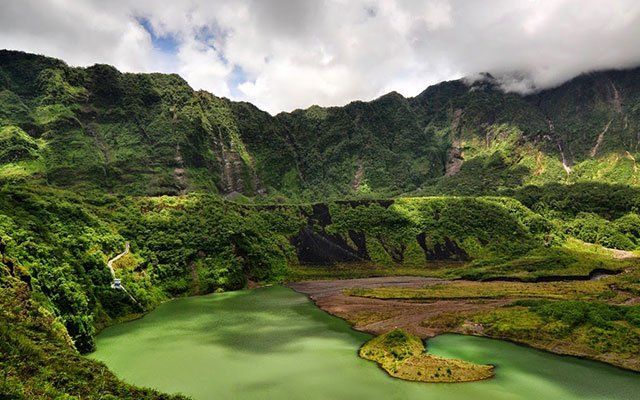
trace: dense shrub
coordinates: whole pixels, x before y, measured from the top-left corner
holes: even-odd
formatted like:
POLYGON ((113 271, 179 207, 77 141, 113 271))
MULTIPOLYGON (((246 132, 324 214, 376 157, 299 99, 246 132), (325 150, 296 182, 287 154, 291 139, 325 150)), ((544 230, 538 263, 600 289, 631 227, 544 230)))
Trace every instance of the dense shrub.
POLYGON ((388 208, 374 202, 355 205, 335 203, 330 206, 331 223, 327 228, 328 232, 341 234, 348 239, 350 232, 362 233, 367 240, 367 249, 372 259, 378 263, 390 258, 397 263, 424 265, 425 257, 441 257, 448 259, 459 257, 484 258, 515 256, 526 252, 543 243, 542 237, 550 232, 552 228, 544 219, 512 200, 493 198, 443 197, 427 197, 423 198, 403 198, 395 200, 388 208))
POLYGON ((583 325, 590 325, 605 329, 612 328, 612 324, 618 321, 627 321, 636 327, 640 327, 638 319, 640 311, 640 307, 636 306, 618 306, 605 303, 574 301, 553 301, 523 300, 515 302, 515 305, 527 306, 533 311, 545 319, 559 321, 571 327, 577 327, 583 325))
MULTIPOLYGON (((577 238, 586 242, 598 244, 609 248, 624 249, 629 250, 635 248, 635 244, 633 240, 618 228, 619 224, 613 223, 595 214, 587 213, 579 213, 576 218, 567 223, 567 233, 577 238)), ((621 222, 627 221, 627 229, 632 228, 629 224, 629 217, 621 222)))
POLYGON ((0 127, 0 163, 14 162, 23 160, 36 158, 38 155, 38 146, 36 141, 19 128, 14 126, 6 126, 4 127, 0 127))

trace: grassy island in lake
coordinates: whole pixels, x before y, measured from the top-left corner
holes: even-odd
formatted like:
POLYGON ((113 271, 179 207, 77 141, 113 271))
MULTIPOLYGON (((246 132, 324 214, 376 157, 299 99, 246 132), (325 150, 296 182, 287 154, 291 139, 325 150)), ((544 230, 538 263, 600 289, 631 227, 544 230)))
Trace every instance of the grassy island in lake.
POLYGON ((457 382, 476 381, 491 378, 494 374, 494 367, 490 365, 480 365, 461 360, 444 358, 428 354, 421 339, 400 329, 396 329, 387 333, 374 338, 361 347, 359 355, 363 358, 377 362, 380 366, 392 376, 406 380, 426 382, 457 382))

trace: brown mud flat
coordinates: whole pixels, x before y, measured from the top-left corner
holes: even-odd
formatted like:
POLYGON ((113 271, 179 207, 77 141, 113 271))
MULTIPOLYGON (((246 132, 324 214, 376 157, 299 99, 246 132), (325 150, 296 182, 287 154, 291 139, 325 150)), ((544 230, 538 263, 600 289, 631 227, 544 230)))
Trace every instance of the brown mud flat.
POLYGON ((327 280, 298 282, 287 284, 290 288, 306 295, 320 308, 351 323, 356 330, 378 335, 386 333, 398 327, 423 339, 430 338, 444 332, 441 328, 423 326, 422 322, 443 313, 489 310, 508 304, 511 300, 506 299, 486 300, 437 300, 429 302, 419 302, 408 300, 387 300, 350 296, 344 293, 346 289, 361 288, 368 289, 382 287, 411 288, 421 288, 425 286, 443 283, 449 281, 433 278, 402 276, 398 277, 383 277, 341 280, 327 280))
POLYGON ((611 354, 602 354, 582 348, 576 348, 570 343, 560 340, 550 342, 533 340, 524 341, 506 337, 497 337, 487 334, 479 324, 465 324, 454 329, 423 323, 429 320, 435 320, 437 316, 450 314, 493 310, 513 302, 515 298, 483 299, 465 299, 425 301, 406 299, 379 299, 346 295, 347 289, 400 288, 423 288, 429 285, 445 284, 453 281, 434 278, 403 276, 353 279, 308 281, 289 283, 288 287, 307 296, 321 309, 350 323, 355 330, 377 335, 381 335, 398 328, 424 339, 428 339, 443 333, 461 333, 495 338, 562 355, 569 355, 604 362, 624 369, 640 372, 640 359, 634 357, 630 359, 621 359, 611 354))

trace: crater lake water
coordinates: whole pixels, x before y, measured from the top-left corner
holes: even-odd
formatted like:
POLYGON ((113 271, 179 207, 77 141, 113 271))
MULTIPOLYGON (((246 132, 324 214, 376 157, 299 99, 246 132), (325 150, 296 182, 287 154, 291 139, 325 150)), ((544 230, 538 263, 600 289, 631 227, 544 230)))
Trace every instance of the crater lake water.
POLYGON ((89 356, 105 363, 122 379, 133 384, 155 388, 164 392, 185 394, 196 400, 215 399, 423 399, 451 400, 552 399, 640 399, 640 375, 603 364, 571 357, 559 356, 497 340, 459 335, 443 335, 427 341, 428 350, 437 355, 496 365, 496 377, 487 381, 452 384, 436 384, 407 382, 390 377, 373 363, 359 358, 356 350, 372 336, 352 330, 347 323, 320 310, 303 295, 281 286, 179 299, 165 303, 139 320, 116 325, 102 331, 97 338, 97 351, 89 356))

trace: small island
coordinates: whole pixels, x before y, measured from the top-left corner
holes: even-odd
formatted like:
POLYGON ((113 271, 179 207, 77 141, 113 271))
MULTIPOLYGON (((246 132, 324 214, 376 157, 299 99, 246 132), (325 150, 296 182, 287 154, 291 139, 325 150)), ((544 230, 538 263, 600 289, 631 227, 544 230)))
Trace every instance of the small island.
POLYGON ((432 382, 465 382, 482 380, 494 377, 494 365, 480 365, 461 360, 440 357, 426 353, 426 349, 421 339, 400 329, 396 329, 385 334, 375 337, 363 345, 359 352, 360 357, 376 362, 393 377, 411 381, 432 382))

